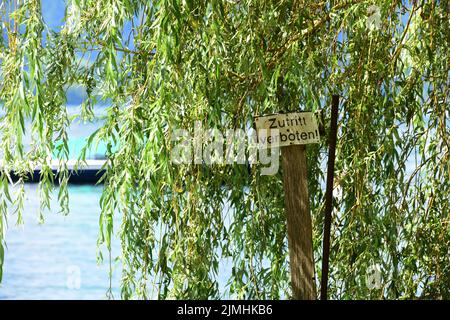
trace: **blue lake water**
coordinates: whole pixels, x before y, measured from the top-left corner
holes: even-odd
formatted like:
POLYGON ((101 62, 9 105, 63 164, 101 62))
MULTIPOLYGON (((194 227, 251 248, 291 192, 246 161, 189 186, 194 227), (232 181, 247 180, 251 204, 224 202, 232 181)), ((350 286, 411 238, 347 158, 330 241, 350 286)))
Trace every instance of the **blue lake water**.
MULTIPOLYGON (((102 187, 88 186, 70 186, 70 214, 66 216, 59 215, 56 197, 56 189, 52 203, 52 211, 45 214, 45 224, 38 224, 38 217, 39 201, 36 184, 27 184, 26 189, 26 195, 24 219, 24 225, 15 226, 15 216, 9 216, 9 226, 6 236, 7 248, 5 252, 4 277, 0 289, 0 299, 106 299, 106 292, 109 287, 109 264, 106 258, 103 264, 98 265, 96 257, 99 213, 100 213, 99 202, 102 187)), ((120 298, 119 291, 120 268, 113 269, 112 287, 115 297, 120 298)), ((120 250, 117 238, 112 247, 113 256, 120 255, 120 250)))
MULTIPOLYGON (((5 260, 3 278, 0 288, 0 300, 7 299, 106 299, 109 286, 109 265, 107 252, 103 250, 105 261, 98 265, 96 255, 97 249, 98 221, 100 212, 99 201, 103 186, 69 186, 70 204, 70 213, 66 217, 58 213, 57 192, 56 188, 52 202, 52 210, 45 213, 45 223, 38 224, 39 199, 37 192, 37 184, 25 184, 26 197, 24 208, 24 225, 15 226, 16 216, 9 215, 6 236, 7 249, 5 251, 5 260)), ((231 260, 223 259, 219 267, 219 287, 222 293, 228 278, 231 273, 231 260)), ((113 264, 112 283, 113 299, 120 299, 120 281, 121 273, 120 264, 113 264)), ((120 242, 116 236, 112 242, 112 254, 113 258, 120 255, 120 242)), ((114 223, 117 232, 121 220, 116 216, 114 223)))
MULTIPOLYGON (((24 206, 24 225, 16 226, 16 217, 9 216, 6 237, 6 244, 3 280, 0 286, 0 299, 104 299, 109 286, 109 267, 106 251, 104 264, 97 265, 97 248, 98 222, 100 211, 99 202, 103 186, 86 185, 82 186, 69 185, 69 204, 70 214, 66 217, 58 213, 59 209, 57 199, 57 186, 54 192, 52 202, 51 211, 45 213, 45 221, 42 225, 38 223, 39 198, 37 184, 25 184, 26 198, 24 206)), ((69 138, 70 158, 76 159, 84 144, 87 137, 100 127, 101 121, 86 123, 75 120, 68 130, 69 138)), ((120 267, 115 265, 112 281, 114 297, 119 298, 120 267)), ((104 154, 104 145, 100 144, 99 148, 87 154, 87 158, 93 158, 100 154, 104 154)), ((113 244, 113 257, 120 255, 120 247, 117 238, 113 244)), ((67 108, 70 115, 79 112, 79 107, 71 106, 67 108)), ((97 109, 97 116, 104 113, 105 109, 97 109)), ((23 140, 27 143, 28 137, 23 140)))

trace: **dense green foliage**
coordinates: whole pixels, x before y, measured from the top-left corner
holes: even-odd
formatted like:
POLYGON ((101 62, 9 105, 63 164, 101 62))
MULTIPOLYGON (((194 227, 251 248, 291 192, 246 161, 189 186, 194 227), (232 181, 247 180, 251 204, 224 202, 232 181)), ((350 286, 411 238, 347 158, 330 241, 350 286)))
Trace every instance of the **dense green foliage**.
MULTIPOLYGON (((17 184, 15 196, 9 194, 9 172, 14 168, 23 177, 38 164, 42 167, 42 210, 48 207, 54 179, 60 182, 58 195, 63 213, 68 214, 67 169, 67 128, 71 121, 65 109, 67 87, 79 84, 87 89, 79 115, 88 122, 98 101, 109 104, 106 122, 88 141, 91 145, 103 140, 107 145, 108 155, 101 206, 99 245, 109 249, 113 232, 119 231, 122 248, 122 298, 216 298, 230 296, 240 298, 277 298, 290 296, 288 261, 281 172, 274 176, 261 176, 259 166, 233 165, 173 165, 170 160, 170 134, 174 128, 193 129, 194 121, 201 121, 204 127, 225 129, 248 128, 255 115, 291 110, 321 110, 328 122, 330 94, 337 93, 343 97, 340 113, 336 166, 337 176, 332 233, 330 293, 331 298, 450 298, 450 260, 449 69, 449 2, 433 0, 402 1, 380 0, 369 1, 169 0, 151 1, 125 0, 67 0, 66 20, 62 30, 49 30, 42 19, 40 0, 0 1, 0 14, 3 36, 0 41, 0 90, 1 120, 0 265, 2 261, 7 210, 12 209, 20 224, 23 199, 22 178, 17 184), (224 260, 233 266, 227 287, 219 290, 217 278, 224 260), (368 272, 376 264, 382 271, 381 287, 371 289, 367 284, 368 272), (61 163, 61 171, 54 177, 48 165, 55 148, 61 163), (25 120, 30 119, 31 148, 24 148, 25 120), (122 226, 113 226, 113 215, 121 214, 122 226), (379 9, 374 15, 372 4, 379 9)), ((317 280, 320 273, 326 151, 326 138, 321 144, 308 146, 310 202, 313 219, 317 280)))

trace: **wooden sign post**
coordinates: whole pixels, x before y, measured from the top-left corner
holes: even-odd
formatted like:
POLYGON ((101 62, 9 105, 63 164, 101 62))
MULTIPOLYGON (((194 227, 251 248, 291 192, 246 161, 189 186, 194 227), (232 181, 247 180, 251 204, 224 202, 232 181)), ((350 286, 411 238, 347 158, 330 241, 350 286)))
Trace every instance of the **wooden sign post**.
POLYGON ((312 225, 309 207, 307 177, 306 144, 319 142, 319 132, 316 120, 312 112, 301 112, 299 113, 278 114, 254 118, 258 135, 264 131, 263 137, 258 141, 263 143, 263 147, 281 146, 281 151, 285 200, 285 211, 286 215, 293 298, 297 300, 316 300, 315 274, 312 239, 312 225))

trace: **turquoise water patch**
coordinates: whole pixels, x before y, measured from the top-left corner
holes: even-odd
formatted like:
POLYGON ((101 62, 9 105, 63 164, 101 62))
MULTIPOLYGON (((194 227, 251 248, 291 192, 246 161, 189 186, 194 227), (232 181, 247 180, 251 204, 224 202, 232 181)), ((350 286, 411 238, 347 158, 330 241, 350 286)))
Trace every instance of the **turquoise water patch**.
MULTIPOLYGON (((85 148, 87 144, 87 138, 83 137, 79 137, 75 138, 70 138, 68 142, 69 154, 69 159, 78 159, 82 152, 83 148, 85 148)), ((86 159, 105 159, 107 149, 107 145, 102 140, 97 144, 93 144, 86 149, 86 153, 85 155, 86 159)), ((60 144, 57 144, 54 152, 53 153, 53 157, 55 158, 59 157, 56 155, 58 154, 56 150, 60 144)))

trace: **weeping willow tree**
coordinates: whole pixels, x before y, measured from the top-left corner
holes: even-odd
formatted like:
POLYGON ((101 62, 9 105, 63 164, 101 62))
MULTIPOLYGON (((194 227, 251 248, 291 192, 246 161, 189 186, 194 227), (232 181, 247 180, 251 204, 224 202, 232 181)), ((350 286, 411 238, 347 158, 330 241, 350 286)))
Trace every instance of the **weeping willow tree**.
MULTIPOLYGON (((105 122, 87 141, 86 148, 101 142, 107 144, 107 161, 103 178, 99 240, 100 252, 111 250, 111 239, 116 232, 121 240, 122 298, 287 298, 291 296, 283 197, 282 172, 267 177, 260 174, 261 165, 223 164, 174 164, 171 159, 173 129, 194 130, 195 123, 221 130, 250 128, 255 115, 296 110, 319 111, 328 126, 330 94, 341 94, 336 168, 335 199, 331 243, 330 297, 338 299, 361 298, 450 298, 450 265, 449 66, 449 2, 433 0, 402 1, 378 0, 370 1, 232 0, 224 1, 171 0, 149 1, 125 0, 66 0, 65 20, 60 30, 49 29, 41 15, 45 9, 39 0, 0 0, 2 35, 0 39, 1 172, 0 177, 0 269, 5 257, 7 212, 21 224, 27 174, 37 166, 41 167, 41 212, 49 208, 51 194, 57 193, 62 214, 68 214, 68 127, 72 120, 66 111, 67 89, 74 85, 83 86, 86 93, 78 117, 92 122, 98 103, 108 104, 105 122), (367 282, 373 265, 381 270, 381 284, 375 288, 367 282), (218 286, 225 262, 231 268, 224 288, 218 286), (61 168, 54 174, 50 168, 51 157, 56 155, 61 168), (121 216, 121 226, 113 226, 113 216, 121 216), (20 179, 15 183, 10 178, 13 170, 20 179), (29 135, 31 143, 24 144, 24 135, 29 135)), ((308 146, 308 177, 317 285, 320 271, 327 144, 324 138, 320 144, 308 146)))

